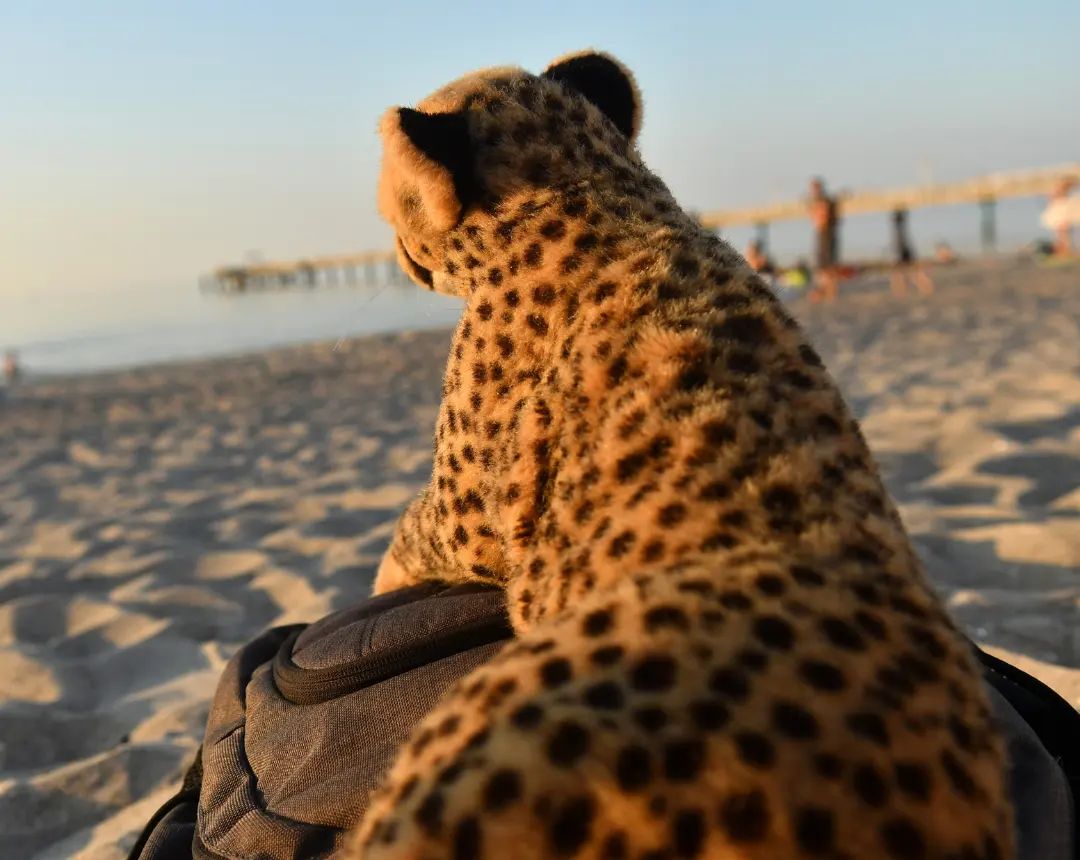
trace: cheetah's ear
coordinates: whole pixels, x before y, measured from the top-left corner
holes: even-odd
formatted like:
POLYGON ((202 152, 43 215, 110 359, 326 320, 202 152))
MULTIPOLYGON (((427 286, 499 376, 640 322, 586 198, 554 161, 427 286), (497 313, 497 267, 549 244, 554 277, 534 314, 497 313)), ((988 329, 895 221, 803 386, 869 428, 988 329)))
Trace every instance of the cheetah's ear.
POLYGON ((457 224, 472 195, 473 167, 472 146, 464 113, 427 113, 404 107, 387 110, 379 124, 384 150, 379 202, 384 215, 394 224, 402 218, 410 219, 419 214, 437 230, 448 231, 457 224), (414 212, 415 205, 404 206, 403 200, 416 200, 418 194, 421 213, 414 212))
POLYGON ((632 73, 620 62, 606 53, 591 51, 584 51, 565 56, 555 61, 544 71, 543 76, 578 92, 603 112, 628 139, 633 140, 640 130, 642 111, 641 97, 632 73))

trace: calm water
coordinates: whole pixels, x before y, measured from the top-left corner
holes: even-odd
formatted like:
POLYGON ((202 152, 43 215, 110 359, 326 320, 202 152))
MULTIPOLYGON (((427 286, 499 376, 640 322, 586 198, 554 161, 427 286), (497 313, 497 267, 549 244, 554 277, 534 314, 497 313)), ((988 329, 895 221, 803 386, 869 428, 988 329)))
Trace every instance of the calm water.
POLYGON ((460 299, 432 294, 410 286, 374 286, 229 296, 199 293, 194 287, 154 291, 120 291, 107 295, 88 296, 74 291, 47 299, 31 296, 4 296, 4 307, 0 317, 0 350, 15 349, 27 374, 87 372, 159 362, 248 352, 283 345, 400 330, 449 326, 456 322, 463 306, 460 299))

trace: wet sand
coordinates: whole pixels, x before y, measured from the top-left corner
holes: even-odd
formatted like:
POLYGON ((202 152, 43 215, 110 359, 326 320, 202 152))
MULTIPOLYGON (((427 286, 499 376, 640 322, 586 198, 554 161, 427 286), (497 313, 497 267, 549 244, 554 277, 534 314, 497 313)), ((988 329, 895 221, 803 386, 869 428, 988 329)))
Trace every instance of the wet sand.
MULTIPOLYGON (((198 742, 217 675, 234 649, 268 625, 313 619, 365 596, 399 511, 429 474, 431 439, 449 333, 436 331, 312 345, 250 356, 32 383, 0 401, 0 824, 6 857, 121 859, 152 811, 172 793, 198 742)), ((973 269, 944 274, 936 296, 897 301, 881 283, 851 288, 835 308, 792 303, 859 417, 931 576, 957 618, 981 644, 1038 676, 1080 707, 1080 267, 973 269)))

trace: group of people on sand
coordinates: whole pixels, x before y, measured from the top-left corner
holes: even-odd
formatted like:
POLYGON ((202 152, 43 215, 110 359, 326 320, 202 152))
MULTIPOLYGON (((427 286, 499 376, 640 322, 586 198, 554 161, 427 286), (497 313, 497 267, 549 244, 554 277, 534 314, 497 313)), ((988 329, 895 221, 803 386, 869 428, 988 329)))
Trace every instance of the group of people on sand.
MULTIPOLYGON (((808 285, 812 279, 814 285, 809 295, 811 301, 834 302, 838 296, 840 282, 850 273, 840 264, 839 245, 839 206, 836 198, 828 193, 821 178, 816 177, 811 180, 809 188, 808 211, 814 231, 814 255, 815 265, 813 274, 803 263, 781 274, 768 255, 761 240, 756 239, 751 242, 745 253, 747 261, 757 272, 770 277, 782 276, 782 282, 789 286, 802 287, 808 285)), ((891 215, 893 255, 890 277, 890 286, 893 294, 900 299, 906 296, 909 282, 922 295, 931 295, 935 285, 914 251, 908 230, 907 213, 906 209, 897 209, 891 215)), ((935 252, 937 257, 951 262, 953 258, 951 248, 940 242, 935 252)))
MULTIPOLYGON (((834 302, 837 298, 841 281, 855 272, 853 268, 841 266, 839 251, 839 208, 837 198, 826 191, 823 180, 815 177, 810 183, 807 207, 814 234, 814 271, 804 263, 781 272, 769 256, 762 240, 754 239, 745 250, 746 261, 759 273, 788 287, 802 288, 814 283, 809 295, 811 301, 834 302)), ((891 213, 892 259, 890 270, 890 288, 895 297, 904 299, 911 284, 920 295, 927 296, 934 292, 934 282, 915 253, 908 229, 908 211, 899 207, 891 213)), ((1056 259, 1067 260, 1073 257, 1072 228, 1080 223, 1080 196, 1072 193, 1080 183, 1067 177, 1057 184, 1042 215, 1042 222, 1055 236, 1046 251, 1056 259)), ((956 256, 947 242, 937 242, 933 258, 937 264, 955 263, 956 256)))

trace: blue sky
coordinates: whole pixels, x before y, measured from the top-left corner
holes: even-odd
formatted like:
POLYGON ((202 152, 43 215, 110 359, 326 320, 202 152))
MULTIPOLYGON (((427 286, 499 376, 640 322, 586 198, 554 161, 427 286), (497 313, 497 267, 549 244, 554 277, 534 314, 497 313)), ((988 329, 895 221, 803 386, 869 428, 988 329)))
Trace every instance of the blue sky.
MULTIPOLYGON (((704 210, 800 195, 810 174, 822 173, 837 187, 864 187, 963 177, 990 170, 1042 166, 1080 159, 1080 3, 1050 0, 1035 6, 1013 2, 536 3, 437 3, 383 4, 312 2, 100 2, 4 0, 0 7, 0 295, 119 295, 132 290, 191 290, 199 273, 254 251, 277 258, 384 246, 389 238, 372 204, 378 163, 377 118, 387 105, 412 101, 470 68, 511 62, 538 71, 554 56, 589 45, 610 50, 634 69, 646 99, 641 151, 686 206, 704 210)), ((956 244, 976 236, 976 214, 953 212, 914 220, 917 242, 956 230, 956 244)), ((884 223, 853 226, 849 244, 875 250, 886 241, 884 223)), ((805 226, 776 231, 780 251, 809 242, 805 226)), ((1015 217, 1017 238, 1036 230, 1034 204, 1015 217)))

